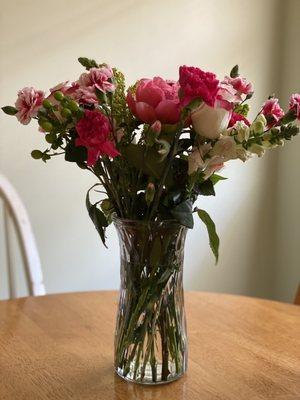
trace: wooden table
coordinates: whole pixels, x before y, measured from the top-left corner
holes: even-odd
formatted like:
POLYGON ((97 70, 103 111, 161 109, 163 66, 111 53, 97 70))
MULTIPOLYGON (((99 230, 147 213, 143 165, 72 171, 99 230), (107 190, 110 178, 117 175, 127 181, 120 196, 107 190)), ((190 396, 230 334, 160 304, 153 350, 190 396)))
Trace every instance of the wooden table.
POLYGON ((117 302, 117 292, 93 292, 22 298, 17 300, 0 302, 0 400, 13 400, 59 399, 102 400, 177 400, 181 399, 188 400, 300 400, 300 307, 271 301, 228 295, 194 292, 186 293, 186 303, 190 349, 188 374, 175 383, 154 387, 147 387, 126 383, 113 373, 113 344, 114 324, 117 302))

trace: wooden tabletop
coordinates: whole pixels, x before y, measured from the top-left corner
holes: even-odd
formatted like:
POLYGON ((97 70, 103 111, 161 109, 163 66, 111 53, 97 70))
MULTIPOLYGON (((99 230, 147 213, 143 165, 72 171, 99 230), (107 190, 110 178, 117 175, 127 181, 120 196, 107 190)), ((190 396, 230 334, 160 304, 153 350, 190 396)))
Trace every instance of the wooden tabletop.
POLYGON ((0 302, 0 400, 13 400, 59 399, 102 400, 180 400, 300 400, 300 307, 271 301, 237 296, 195 292, 186 293, 186 303, 190 352, 188 373, 178 381, 163 386, 149 387, 126 383, 113 373, 113 339, 117 297, 117 292, 92 292, 22 298, 17 300, 0 302))

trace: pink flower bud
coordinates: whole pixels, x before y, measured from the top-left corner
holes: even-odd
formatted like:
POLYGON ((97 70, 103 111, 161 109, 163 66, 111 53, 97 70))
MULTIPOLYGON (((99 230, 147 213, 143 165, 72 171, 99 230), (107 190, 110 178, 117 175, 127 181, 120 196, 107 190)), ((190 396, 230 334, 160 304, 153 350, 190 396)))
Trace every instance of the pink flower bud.
POLYGON ((159 135, 160 134, 162 125, 160 121, 158 120, 156 120, 151 126, 150 128, 152 132, 153 131, 156 135, 159 135))

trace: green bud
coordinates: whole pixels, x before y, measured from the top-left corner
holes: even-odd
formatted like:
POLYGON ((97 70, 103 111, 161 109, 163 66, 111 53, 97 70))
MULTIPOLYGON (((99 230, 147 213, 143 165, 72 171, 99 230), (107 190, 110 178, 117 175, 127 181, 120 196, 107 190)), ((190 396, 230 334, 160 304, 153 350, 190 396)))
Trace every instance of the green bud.
POLYGON ((230 73, 230 77, 233 78, 235 78, 239 76, 239 66, 237 65, 235 65, 232 69, 230 73))
POLYGON ((265 126, 262 121, 259 120, 255 120, 251 125, 251 129, 255 134, 259 134, 263 133, 265 126))
POLYGON ((79 107, 78 103, 76 101, 72 100, 71 99, 68 103, 67 108, 73 112, 74 112, 78 111, 79 107))
POLYGON ((54 133, 48 133, 50 134, 46 134, 45 138, 47 142, 51 144, 51 143, 55 142, 56 138, 56 134, 54 133))
POLYGON ((43 152, 42 152, 39 150, 34 150, 31 152, 31 156, 32 158, 38 160, 36 159, 41 159, 43 156, 43 152))
POLYGON ((71 110, 67 108, 63 108, 61 111, 61 115, 65 118, 69 118, 73 115, 72 114, 71 110))
POLYGON ((9 115, 15 115, 18 111, 15 107, 9 106, 5 106, 1 108, 3 112, 9 115))
POLYGON ((41 126, 45 132, 51 132, 53 128, 53 125, 51 124, 52 123, 44 120, 40 122, 39 120, 40 127, 41 126))
POLYGON ((111 211, 112 207, 111 203, 109 199, 104 199, 101 203, 101 208, 102 210, 105 214, 111 211))
POLYGON ((64 94, 60 91, 56 91, 54 94, 54 98, 58 101, 62 101, 64 98, 64 94))
POLYGON ((49 109, 53 108, 52 107, 52 104, 49 100, 45 99, 42 104, 43 104, 44 108, 49 109))
POLYGON ((149 183, 148 183, 145 194, 145 199, 148 205, 153 201, 155 193, 155 185, 151 182, 149 183))

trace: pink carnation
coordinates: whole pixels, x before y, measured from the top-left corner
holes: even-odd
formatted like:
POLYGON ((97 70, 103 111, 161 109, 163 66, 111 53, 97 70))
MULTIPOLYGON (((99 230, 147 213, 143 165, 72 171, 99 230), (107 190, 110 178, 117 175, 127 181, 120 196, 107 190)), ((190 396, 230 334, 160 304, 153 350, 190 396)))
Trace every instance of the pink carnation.
POLYGON ((18 111, 16 114, 16 116, 21 123, 25 125, 30 122, 31 118, 36 117, 44 99, 44 91, 37 90, 32 87, 26 87, 18 92, 18 97, 16 101, 15 106, 18 111))
POLYGON ((79 137, 75 141, 76 146, 83 146, 87 148, 88 154, 87 162, 89 166, 93 166, 100 156, 106 155, 113 158, 119 155, 119 153, 115 147, 115 145, 111 139, 111 126, 108 118, 98 111, 85 110, 85 114, 83 118, 78 121, 76 125, 76 129, 79 137))
POLYGON ((183 107, 190 103, 193 99, 197 98, 201 98, 208 106, 214 107, 217 95, 219 88, 219 81, 214 73, 209 72, 205 72, 198 68, 194 67, 181 66, 179 69, 179 80, 181 91, 181 100, 183 107))
POLYGON ((80 77, 77 83, 78 83, 79 88, 76 93, 78 100, 85 103, 98 103, 95 88, 104 93, 109 92, 114 92, 115 86, 112 82, 113 75, 113 71, 108 67, 102 67, 100 68, 92 68, 87 72, 83 73, 80 77))
POLYGON ((72 82, 70 86, 69 81, 65 81, 56 85, 56 86, 50 89, 50 94, 47 98, 53 105, 57 105, 61 103, 54 98, 54 93, 58 91, 62 92, 64 95, 76 99, 76 91, 78 90, 79 86, 76 82, 72 82))
POLYGON ((223 83, 231 85, 235 90, 241 94, 246 94, 246 95, 253 92, 253 87, 251 83, 246 80, 246 79, 239 76, 234 78, 233 78, 226 76, 224 79, 223 83))
POLYGON ((271 98, 266 101, 263 105, 262 109, 262 113, 266 118, 268 122, 268 126, 270 127, 276 124, 279 120, 284 115, 284 111, 282 109, 279 104, 279 100, 276 98, 271 98))
POLYGON ((180 107, 178 93, 179 86, 177 82, 165 80, 159 77, 156 77, 152 79, 143 79, 138 82, 135 92, 129 90, 127 97, 127 103, 132 113, 140 120, 149 124, 153 124, 155 121, 159 121, 164 124, 174 124, 178 122, 180 118, 180 107))
POLYGON ((294 110, 296 113, 297 119, 299 119, 300 121, 300 94, 296 93, 296 94, 291 95, 289 103, 290 109, 294 110))
POLYGON ((215 105, 213 106, 223 108, 231 113, 235 105, 239 103, 242 100, 240 95, 238 91, 235 89, 229 84, 222 82, 219 87, 216 98, 215 105))
POLYGON ((231 116, 231 118, 229 122, 228 127, 233 127, 237 121, 242 121, 248 126, 250 126, 250 123, 247 118, 240 114, 233 112, 231 116))

